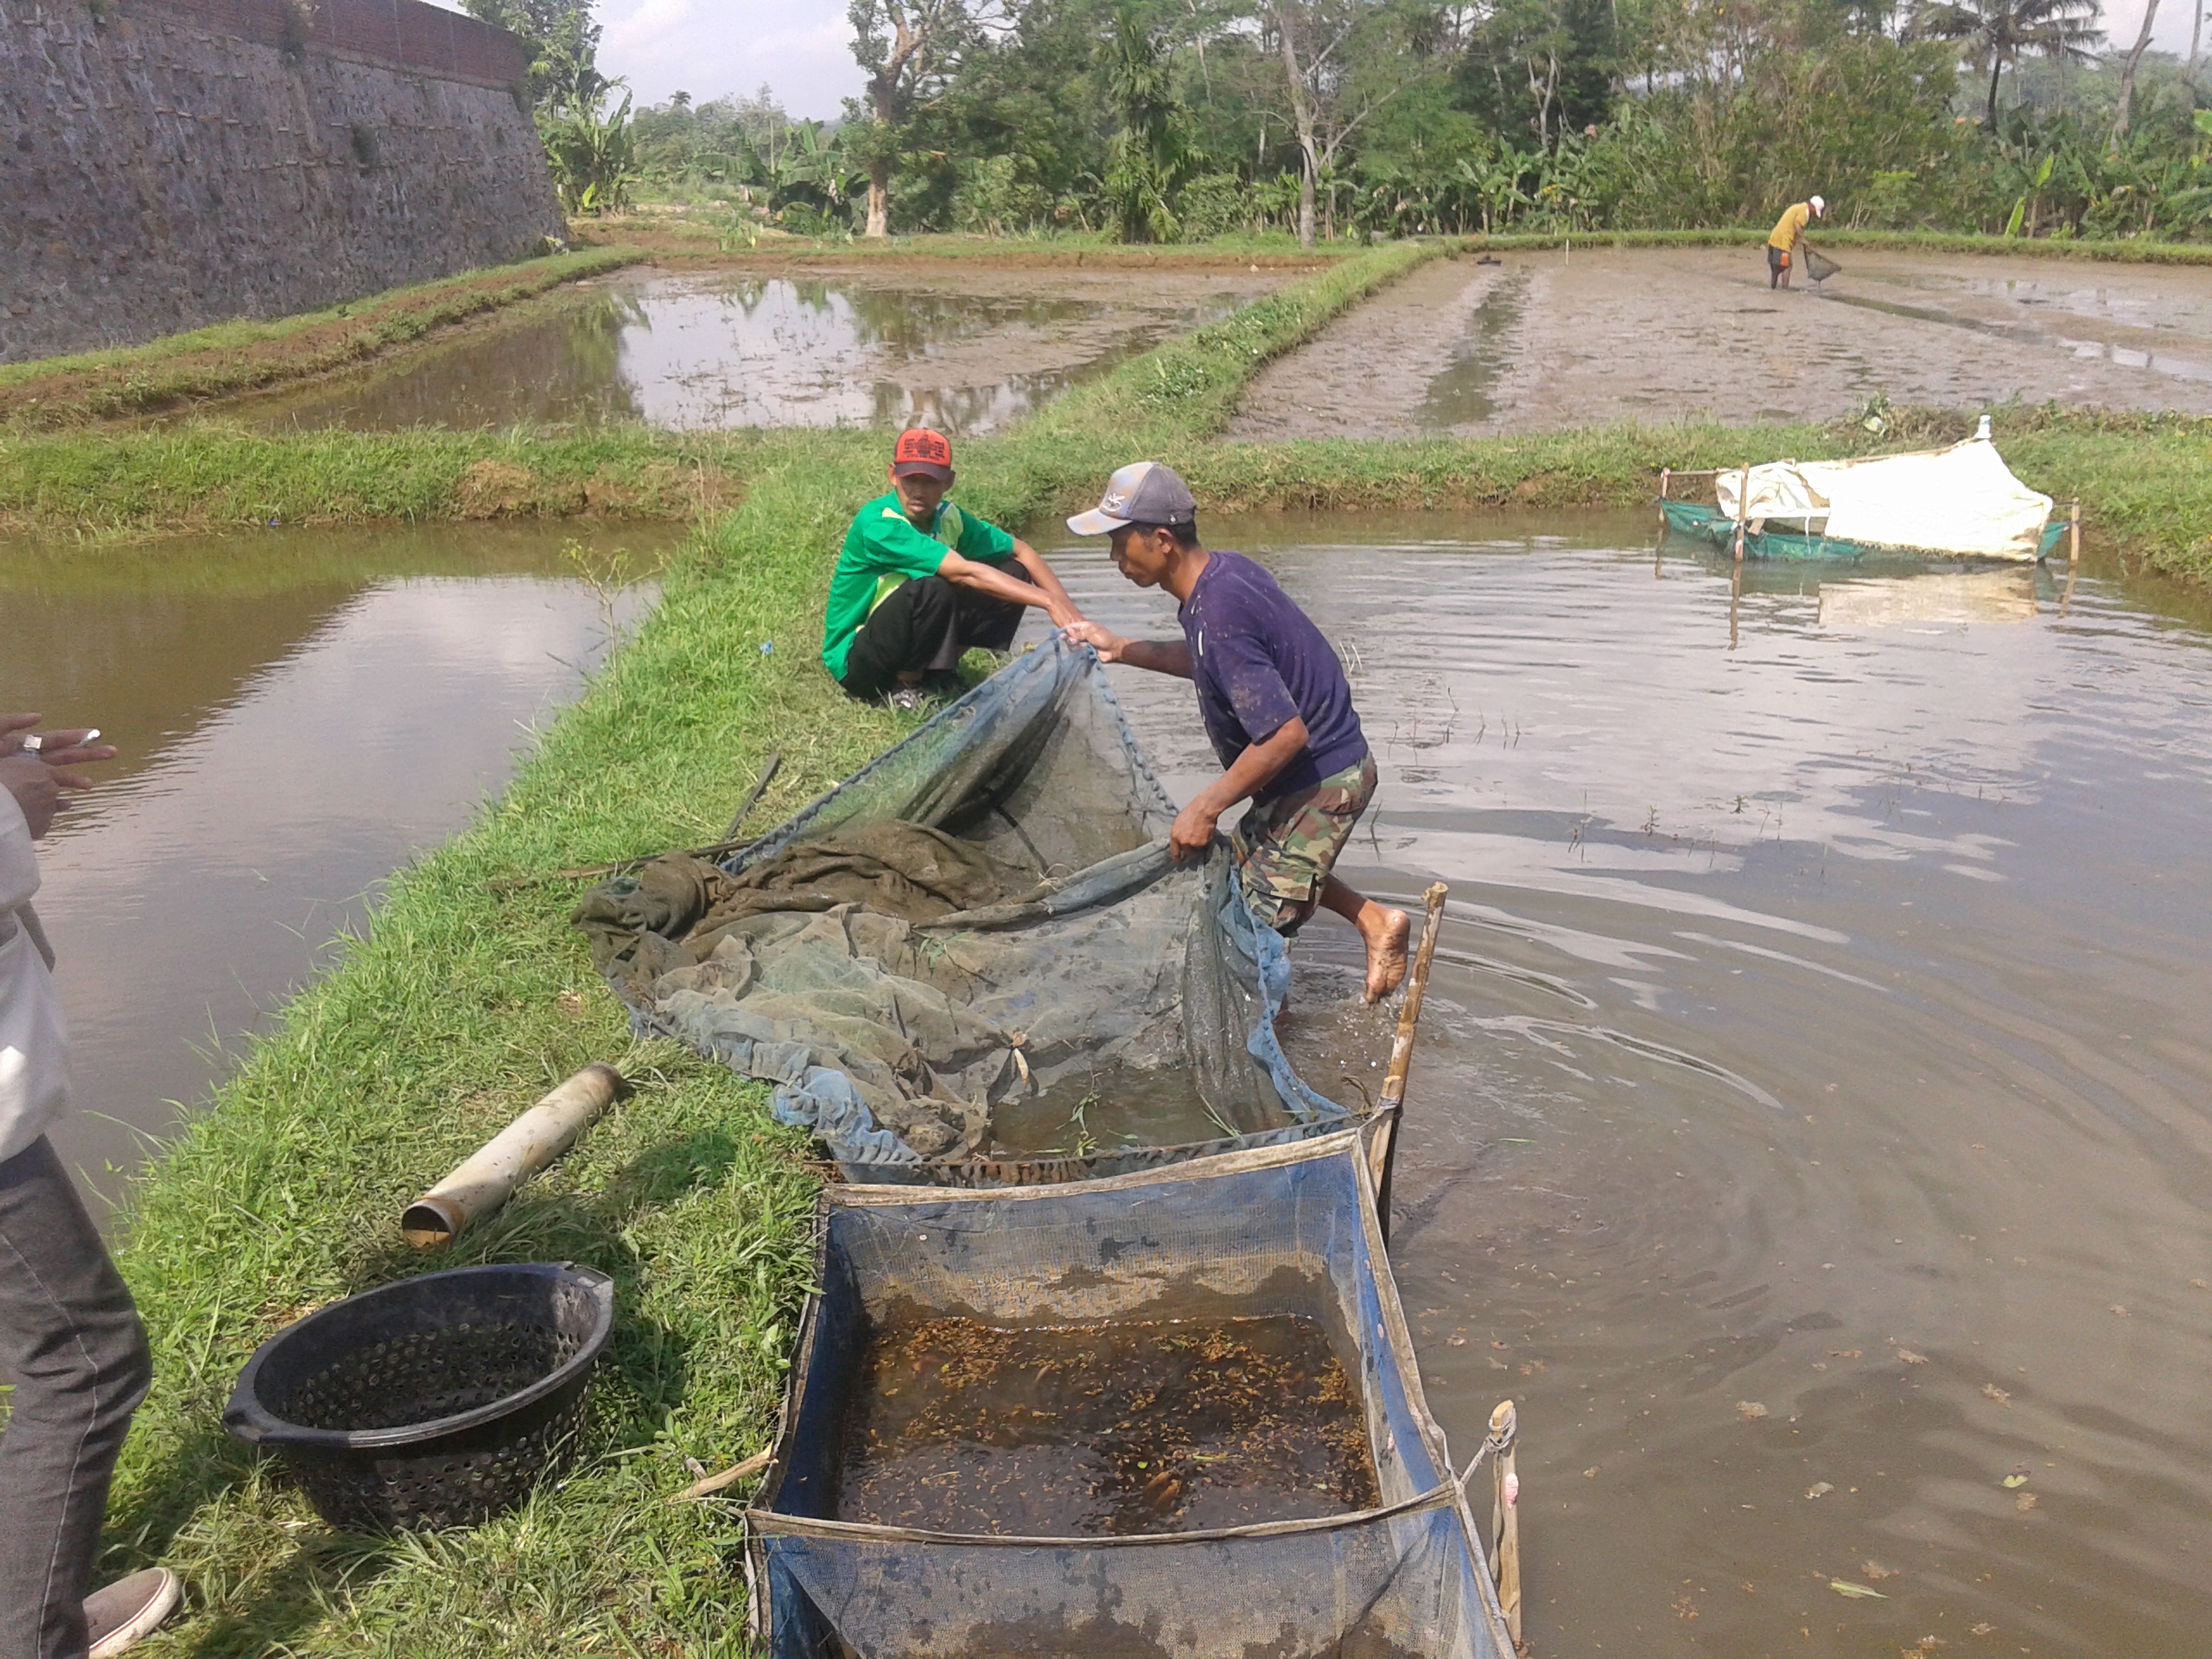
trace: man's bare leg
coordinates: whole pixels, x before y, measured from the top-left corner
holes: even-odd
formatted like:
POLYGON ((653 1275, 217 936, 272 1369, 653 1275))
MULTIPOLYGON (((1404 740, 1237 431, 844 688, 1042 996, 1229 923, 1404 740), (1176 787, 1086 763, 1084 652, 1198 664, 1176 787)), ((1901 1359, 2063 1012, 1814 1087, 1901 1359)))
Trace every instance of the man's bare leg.
POLYGON ((1379 1001, 1397 988, 1406 975, 1411 922, 1406 912, 1370 901, 1333 874, 1328 880, 1322 895, 1323 906, 1351 923, 1363 938, 1367 958, 1365 999, 1370 1005, 1379 1001))

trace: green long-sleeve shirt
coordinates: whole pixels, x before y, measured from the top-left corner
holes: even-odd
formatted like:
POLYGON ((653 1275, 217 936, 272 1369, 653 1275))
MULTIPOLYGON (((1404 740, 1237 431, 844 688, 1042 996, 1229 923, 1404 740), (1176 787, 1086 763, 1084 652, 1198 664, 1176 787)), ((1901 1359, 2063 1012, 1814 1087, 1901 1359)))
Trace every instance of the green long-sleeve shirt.
POLYGON ((827 601, 822 661, 833 677, 842 680, 853 639, 877 604, 907 580, 936 575, 949 550, 976 561, 1000 563, 1014 556, 1014 538, 1005 531, 947 502, 940 504, 931 528, 926 533, 909 522, 895 491, 870 501, 856 514, 841 550, 827 601))

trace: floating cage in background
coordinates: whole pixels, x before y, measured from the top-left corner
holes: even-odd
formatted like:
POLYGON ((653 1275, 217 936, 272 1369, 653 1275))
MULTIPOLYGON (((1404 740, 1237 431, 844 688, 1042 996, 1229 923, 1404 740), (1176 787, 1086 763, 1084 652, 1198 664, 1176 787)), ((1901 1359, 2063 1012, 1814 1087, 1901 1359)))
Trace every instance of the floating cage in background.
POLYGON ((1476 1527, 1440 1428, 1428 1413, 1374 1209, 1379 1125, 1091 1182, 1042 1187, 923 1192, 904 1187, 830 1187, 823 1197, 817 1291, 808 1304, 769 1480, 747 1513, 755 1632, 776 1659, 855 1653, 950 1659, 999 1654, 1050 1659, 1173 1652, 1198 1659, 1423 1656, 1423 1659, 1510 1659, 1511 1649, 1476 1527), (966 1321, 1000 1332, 1111 1328, 1186 1318, 1289 1319, 1317 1326, 1351 1387, 1345 1408, 1372 1465, 1372 1502, 1360 1510, 1199 1530, 1004 1535, 841 1520, 841 1481, 852 1463, 851 1429, 877 1338, 922 1319, 966 1321))

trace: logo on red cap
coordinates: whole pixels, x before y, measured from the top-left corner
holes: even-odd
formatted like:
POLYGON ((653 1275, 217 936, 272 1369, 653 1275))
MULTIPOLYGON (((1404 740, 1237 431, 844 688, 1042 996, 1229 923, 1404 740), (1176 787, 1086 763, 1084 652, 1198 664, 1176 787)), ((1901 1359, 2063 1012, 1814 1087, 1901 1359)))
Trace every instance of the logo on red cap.
POLYGON ((929 428, 908 429, 899 435, 894 450, 893 465, 918 464, 950 468, 952 458, 950 443, 944 435, 929 428))

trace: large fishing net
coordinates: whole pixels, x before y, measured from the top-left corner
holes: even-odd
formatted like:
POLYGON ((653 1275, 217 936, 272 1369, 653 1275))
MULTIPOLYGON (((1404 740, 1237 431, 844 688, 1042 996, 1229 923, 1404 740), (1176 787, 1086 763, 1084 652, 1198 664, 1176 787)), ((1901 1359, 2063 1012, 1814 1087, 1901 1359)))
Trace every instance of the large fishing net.
POLYGON ((973 690, 753 847, 721 864, 671 856, 593 890, 576 912, 598 965, 643 1028, 672 1035, 745 1076, 775 1083, 775 1115, 815 1131, 852 1179, 969 1185, 1098 1177, 1227 1149, 1294 1141, 1344 1123, 1347 1111, 1300 1083, 1276 1041, 1273 1022, 1289 983, 1282 942, 1245 908, 1225 847, 1179 866, 1166 849, 1175 809, 1148 766, 1091 651, 1054 638, 973 690))
POLYGON ((816 1292, 805 1313, 770 1478, 747 1516, 756 1633, 774 1659, 860 1655, 919 1659, 1505 1659, 1511 1654, 1475 1525, 1427 1406, 1374 1216, 1375 1134, 1349 1131, 1096 1181, 1009 1191, 831 1186, 824 1190, 816 1292), (1357 1481, 1300 1479, 1303 1467, 1357 1475, 1357 1481), (1115 1357, 1147 1345, 1151 1363, 1119 1367, 1115 1357))

